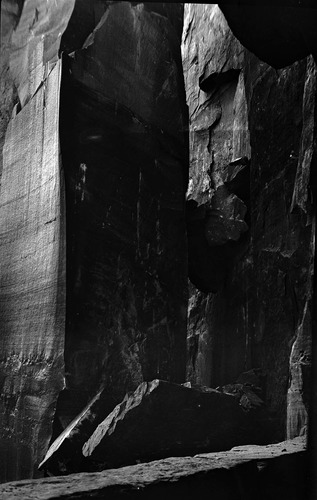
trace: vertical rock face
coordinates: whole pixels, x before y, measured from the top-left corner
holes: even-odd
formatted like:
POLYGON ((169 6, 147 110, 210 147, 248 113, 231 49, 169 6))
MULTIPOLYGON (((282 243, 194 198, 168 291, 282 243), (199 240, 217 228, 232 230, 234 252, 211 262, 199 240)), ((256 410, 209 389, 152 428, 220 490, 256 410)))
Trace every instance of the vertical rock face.
POLYGON ((109 398, 109 412, 115 403, 121 400, 127 390, 135 389, 140 382, 158 377, 177 382, 185 381, 186 321, 186 280, 187 270, 184 202, 188 176, 186 160, 187 148, 184 132, 186 122, 185 101, 180 50, 182 23, 182 5, 105 2, 102 11, 100 2, 78 2, 63 40, 65 59, 61 103, 61 149, 66 178, 67 234, 67 295, 65 360, 66 364, 66 389, 60 398, 57 417, 63 427, 103 385, 109 398))
POLYGON ((78 1, 61 45, 64 63, 60 96, 61 61, 58 57, 59 42, 73 10, 73 2, 44 2, 4 2, 4 40, 1 64, 1 127, 3 154, 3 168, 0 198, 1 270, 0 312, 1 330, 1 481, 33 476, 33 469, 44 456, 50 437, 54 412, 57 424, 63 427, 102 387, 110 409, 127 391, 138 386, 140 382, 158 377, 177 382, 185 381, 187 252, 184 203, 188 175, 186 129, 186 109, 180 50, 183 11, 181 5, 78 1), (65 189, 61 179, 61 162, 65 173, 65 189), (67 250, 65 276, 65 237, 67 250), (65 307, 65 280, 67 290, 65 307))
POLYGON ((266 374, 266 395, 270 408, 275 411, 278 419, 277 434, 282 438, 287 426, 288 437, 304 432, 307 421, 311 324, 310 316, 314 246, 312 201, 309 192, 310 174, 315 136, 315 64, 310 57, 277 72, 243 48, 232 34, 219 8, 214 5, 186 5, 182 47, 185 81, 190 118, 190 174, 188 196, 189 275, 196 288, 191 284, 189 315, 189 350, 188 375, 192 381, 214 386, 234 380, 243 370, 260 367, 266 374))
POLYGON ((57 415, 62 426, 103 385, 109 396, 109 405, 143 380, 158 376, 181 383, 185 379, 186 277, 186 250, 184 208, 186 184, 185 98, 181 71, 180 42, 182 23, 182 7, 162 4, 150 7, 140 4, 78 1, 62 46, 65 56, 63 75, 60 128, 59 114, 61 62, 58 58, 60 39, 73 9, 73 1, 48 4, 29 0, 25 2, 4 2, 1 69, 1 151, 2 181, 0 197, 1 271, 1 480, 30 477, 47 448, 58 394, 64 387, 64 355, 66 363, 66 389, 59 401, 57 415), (65 312, 65 226, 64 189, 60 174, 59 127, 62 140, 62 160, 66 176, 67 242, 67 306, 65 312), (64 351, 66 313, 66 346, 64 351))
POLYGON ((0 413, 0 477, 2 481, 33 476, 33 466, 39 462, 49 442, 57 396, 63 385, 63 361, 65 298, 64 205, 60 172, 58 126, 61 65, 57 55, 61 36, 72 10, 72 2, 55 2, 51 4, 29 0, 24 2, 2 2, 3 39, 1 65, 1 158, 2 170, 0 200, 0 272, 1 276, 0 299, 1 351, 0 370, 1 390, 0 413))

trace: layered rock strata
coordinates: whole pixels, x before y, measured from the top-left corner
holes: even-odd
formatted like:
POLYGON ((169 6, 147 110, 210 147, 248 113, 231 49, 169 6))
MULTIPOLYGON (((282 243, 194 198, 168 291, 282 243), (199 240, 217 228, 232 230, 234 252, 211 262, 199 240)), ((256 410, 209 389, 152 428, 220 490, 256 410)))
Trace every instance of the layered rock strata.
POLYGON ((29 0, 24 2, 2 2, 1 81, 1 161, 2 167, 0 201, 0 272, 1 276, 0 299, 1 356, 0 363, 1 396, 0 403, 0 481, 32 477, 33 471, 48 446, 57 398, 64 385, 65 265, 65 219, 63 183, 59 153, 58 125, 61 64, 58 53, 61 34, 65 28, 73 6, 73 1, 47 3, 29 0))

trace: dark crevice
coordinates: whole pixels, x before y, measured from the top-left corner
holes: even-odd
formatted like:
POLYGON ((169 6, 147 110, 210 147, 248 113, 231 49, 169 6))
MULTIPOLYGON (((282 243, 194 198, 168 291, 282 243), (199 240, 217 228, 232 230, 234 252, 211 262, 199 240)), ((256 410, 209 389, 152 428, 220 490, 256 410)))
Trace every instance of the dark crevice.
POLYGON ((215 89, 228 83, 238 79, 240 71, 239 69, 232 69, 222 72, 216 72, 209 74, 204 74, 199 77, 199 88, 205 92, 211 92, 215 89))

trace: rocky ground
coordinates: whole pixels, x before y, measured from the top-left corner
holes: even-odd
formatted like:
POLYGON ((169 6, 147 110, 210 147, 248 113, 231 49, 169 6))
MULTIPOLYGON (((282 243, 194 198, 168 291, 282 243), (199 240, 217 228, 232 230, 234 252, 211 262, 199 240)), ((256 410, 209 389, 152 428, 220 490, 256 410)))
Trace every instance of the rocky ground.
POLYGON ((265 446, 248 445, 233 448, 229 451, 196 455, 192 457, 175 457, 94 473, 86 473, 35 480, 28 480, 6 483, 0 487, 0 497, 7 500, 25 499, 29 500, 109 498, 114 499, 120 498, 131 499, 138 498, 147 499, 175 498, 180 495, 182 499, 207 498, 226 500, 250 500, 255 498, 269 500, 303 500, 308 497, 304 485, 308 483, 305 448, 305 438, 301 437, 291 440, 265 446))

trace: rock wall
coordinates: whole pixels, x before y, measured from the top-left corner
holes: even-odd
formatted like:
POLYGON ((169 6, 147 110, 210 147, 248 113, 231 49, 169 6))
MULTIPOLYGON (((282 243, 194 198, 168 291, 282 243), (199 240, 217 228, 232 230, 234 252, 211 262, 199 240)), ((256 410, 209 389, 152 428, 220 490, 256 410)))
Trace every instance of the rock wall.
POLYGON ((185 382, 187 271, 185 217, 185 196, 188 174, 186 127, 187 119, 180 50, 182 27, 182 5, 157 4, 149 5, 137 2, 88 2, 80 0, 73 2, 47 2, 26 0, 22 2, 3 2, 3 43, 1 47, 1 145, 3 149, 3 170, 0 196, 1 308, 1 387, 0 476, 2 481, 32 477, 45 454, 52 434, 52 423, 55 415, 54 433, 58 433, 103 388, 105 412, 142 381, 157 377, 177 382, 185 382))
POLYGON ((61 149, 66 180, 67 244, 67 286, 65 359, 66 367, 66 388, 59 400, 56 425, 63 428, 79 412, 101 387, 105 387, 103 394, 109 401, 109 412, 128 390, 134 390, 142 381, 157 378, 178 382, 185 382, 187 271, 185 220, 185 196, 188 175, 187 144, 185 132, 186 110, 180 48, 182 28, 182 4, 149 4, 125 2, 76 2, 73 15, 62 41, 64 56, 61 103, 61 149))
POLYGON ((65 307, 65 236, 63 183, 60 171, 58 129, 61 62, 58 56, 60 36, 67 24, 73 5, 72 1, 48 3, 30 0, 23 2, 2 2, 1 89, 1 161, 2 169, 0 199, 0 273, 1 277, 0 298, 1 351, 0 368, 1 391, 0 408, 0 477, 2 481, 33 476, 33 466, 39 462, 49 443, 57 397, 64 384, 63 355, 65 307))
POLYGON ((190 173, 188 199, 189 275, 192 283, 190 288, 188 346, 189 356, 187 374, 192 381, 211 386, 221 385, 236 379, 241 372, 253 368, 260 368, 266 376, 266 399, 277 420, 275 438, 282 438, 286 432, 289 437, 305 432, 308 406, 311 326, 310 312, 311 308, 314 246, 314 218, 310 185, 310 170, 313 160, 315 133, 315 64, 311 56, 283 69, 275 70, 242 47, 232 34, 222 13, 216 5, 189 5, 185 5, 185 20, 182 47, 185 82, 190 120, 190 173))
MULTIPOLYGON (((180 50, 184 4, 92 1, 79 0, 75 2, 2 1, 0 161, 1 173, 0 210, 1 262, 0 315, 1 332, 0 480, 32 477, 49 444, 55 414, 54 435, 59 433, 91 399, 102 394, 105 413, 143 381, 157 378, 184 383, 187 292, 187 250, 190 285, 187 377, 191 382, 215 387, 234 381, 243 370, 261 369, 266 380, 266 401, 277 422, 272 440, 306 433, 309 394, 312 291, 316 181, 311 172, 316 159, 316 68, 312 56, 296 60, 313 52, 314 32, 300 28, 292 44, 300 49, 286 60, 284 48, 276 52, 276 70, 246 50, 234 36, 217 5, 186 4, 182 49, 190 128, 190 145, 186 136, 188 122, 180 50), (188 182, 188 145, 190 149, 190 171, 186 209, 184 200, 188 182)), ((266 33, 251 31, 242 41, 252 49, 266 33)), ((238 32, 235 7, 226 8, 233 29, 238 32)), ((263 59, 271 63, 273 49, 264 45, 263 59)))

